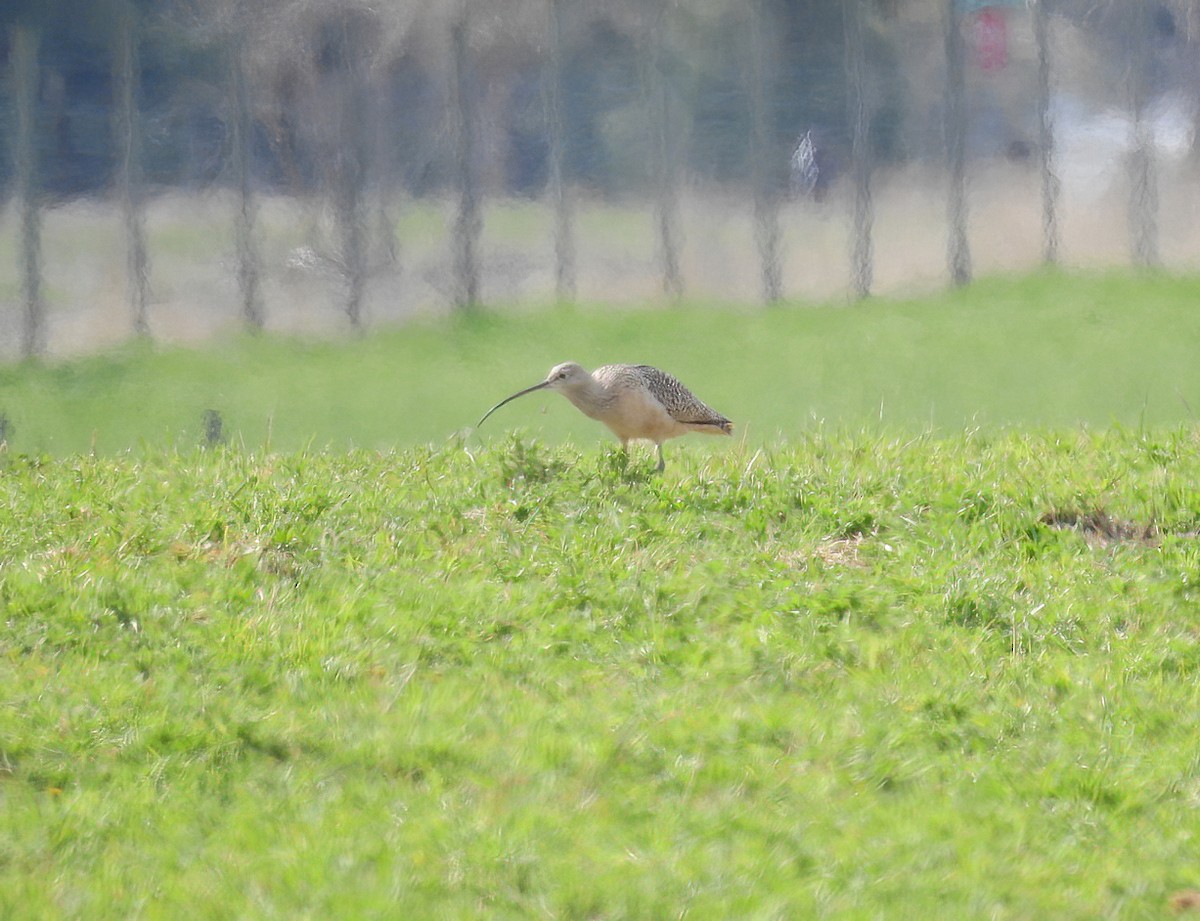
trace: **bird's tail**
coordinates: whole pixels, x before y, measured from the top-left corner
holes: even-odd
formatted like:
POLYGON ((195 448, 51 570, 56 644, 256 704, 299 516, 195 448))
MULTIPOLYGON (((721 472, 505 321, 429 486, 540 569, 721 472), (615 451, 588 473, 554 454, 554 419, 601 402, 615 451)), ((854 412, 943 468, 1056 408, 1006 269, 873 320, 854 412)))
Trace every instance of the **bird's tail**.
POLYGON ((687 424, 691 430, 702 433, 715 435, 719 434, 732 435, 734 427, 733 423, 728 420, 722 419, 717 421, 692 422, 687 424))

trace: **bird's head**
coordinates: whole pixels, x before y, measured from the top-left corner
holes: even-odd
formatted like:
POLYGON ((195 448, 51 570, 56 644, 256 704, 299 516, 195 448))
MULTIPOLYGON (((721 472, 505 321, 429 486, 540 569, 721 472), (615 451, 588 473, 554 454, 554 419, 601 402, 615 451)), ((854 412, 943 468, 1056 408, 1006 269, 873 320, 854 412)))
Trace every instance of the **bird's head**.
POLYGON ((557 365, 551 369, 541 386, 552 390, 565 391, 573 389, 591 380, 591 375, 576 362, 566 362, 557 365))

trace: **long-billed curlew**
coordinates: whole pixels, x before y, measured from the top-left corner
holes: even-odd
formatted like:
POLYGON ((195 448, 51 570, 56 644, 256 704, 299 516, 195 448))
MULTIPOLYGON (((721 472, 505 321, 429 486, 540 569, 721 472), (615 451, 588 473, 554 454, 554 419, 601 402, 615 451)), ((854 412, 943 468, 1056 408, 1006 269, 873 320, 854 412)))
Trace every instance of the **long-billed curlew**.
POLYGON ((673 376, 651 366, 622 364, 605 365, 590 373, 575 362, 566 362, 552 368, 545 380, 510 396, 494 406, 478 421, 477 428, 497 409, 518 397, 543 389, 559 391, 585 414, 607 425, 627 449, 630 439, 644 439, 656 443, 659 473, 666 468, 661 445, 665 440, 692 432, 732 435, 733 423, 698 399, 673 376))

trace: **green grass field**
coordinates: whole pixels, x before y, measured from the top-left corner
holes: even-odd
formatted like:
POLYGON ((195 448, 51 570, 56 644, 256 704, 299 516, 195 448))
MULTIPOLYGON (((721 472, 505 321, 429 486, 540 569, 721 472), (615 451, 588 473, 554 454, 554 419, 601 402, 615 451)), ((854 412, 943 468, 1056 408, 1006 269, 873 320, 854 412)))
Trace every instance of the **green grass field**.
POLYGON ((1198 403, 1196 280, 1041 277, 981 284, 932 301, 742 314, 724 310, 496 315, 331 344, 244 340, 206 351, 132 349, 73 363, 0 371, 0 405, 12 435, 0 463, 0 918, 54 918, 1164 918, 1172 893, 1200 886, 1200 432, 1189 409, 1198 403), (648 451, 628 457, 556 395, 516 402, 489 421, 485 439, 464 432, 484 408, 565 358, 652 361, 676 372, 743 427, 741 439, 672 441, 661 478, 648 451), (204 409, 222 411, 234 443, 198 448, 204 409))
MULTIPOLYGON (((1049 274, 984 282, 928 300, 754 311, 710 305, 672 309, 616 310, 596 307, 492 312, 333 342, 244 338, 197 350, 140 346, 66 363, 0 366, 0 413, 7 419, 10 449, 24 453, 114 452, 170 444, 187 448, 199 442, 205 410, 219 410, 229 434, 248 448, 292 451, 310 447, 387 449, 444 442, 472 426, 498 399, 541 379, 556 362, 575 359, 589 368, 612 361, 647 362, 673 372, 737 424, 740 437, 759 447, 828 426, 833 429, 954 433, 968 428, 1174 425, 1195 422, 1200 408, 1200 308, 1200 279, 1157 275, 1070 276, 1049 274)), ((557 395, 546 394, 506 406, 473 441, 521 428, 553 443, 596 445, 612 438, 557 395)), ((683 451, 706 452, 715 446, 699 442, 683 451)))

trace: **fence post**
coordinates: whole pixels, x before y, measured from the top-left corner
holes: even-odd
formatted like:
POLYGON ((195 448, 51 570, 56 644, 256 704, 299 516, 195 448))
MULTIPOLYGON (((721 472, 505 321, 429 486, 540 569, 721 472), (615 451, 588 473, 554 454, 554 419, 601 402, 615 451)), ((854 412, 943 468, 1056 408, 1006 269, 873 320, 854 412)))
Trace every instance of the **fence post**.
POLYGON ((1128 6, 1128 25, 1131 42, 1131 60, 1128 69, 1128 90, 1133 122, 1133 146, 1128 159, 1131 193, 1129 216, 1134 264, 1144 267, 1158 266, 1159 260, 1157 214, 1159 205, 1153 129, 1146 112, 1149 94, 1150 34, 1152 26, 1149 12, 1140 4, 1131 2, 1128 6))
POLYGON ((1034 31, 1038 60, 1037 83, 1037 104, 1040 168, 1042 183, 1043 225, 1043 261, 1049 265, 1057 264, 1059 243, 1057 207, 1058 209, 1059 181, 1055 171, 1054 129, 1052 112, 1050 107, 1051 77, 1048 13, 1046 7, 1046 0, 1034 0, 1032 7, 1034 31))
POLYGON ((667 72, 668 62, 665 25, 666 7, 662 0, 654 0, 650 6, 650 20, 646 31, 646 64, 652 136, 654 144, 655 219, 657 224, 659 257, 661 261, 663 290, 669 299, 676 300, 682 297, 683 285, 679 257, 678 206, 676 116, 673 94, 667 72))
POLYGON ((238 262, 237 276, 242 303, 242 316, 247 327, 253 331, 260 331, 264 325, 264 315, 260 292, 260 268, 254 232, 256 210, 252 186, 252 123, 249 88, 247 82, 242 32, 234 22, 234 34, 230 39, 231 64, 230 69, 234 110, 232 122, 232 158, 237 197, 237 210, 235 216, 235 244, 238 262))
MULTIPOLYGON (((392 209, 395 197, 395 178, 392 159, 395 139, 393 115, 390 110, 384 73, 385 87, 372 87, 368 98, 367 111, 369 138, 370 160, 366 187, 373 214, 369 227, 374 223, 377 243, 381 251, 379 263, 395 272, 400 270, 400 248, 392 209)), ((371 253, 375 248, 374 243, 367 248, 371 253)))
POLYGON ((848 96, 850 107, 852 176, 855 194, 853 216, 851 266, 854 291, 857 298, 862 299, 870 295, 873 281, 873 205, 871 191, 871 162, 868 108, 866 97, 866 60, 863 27, 863 12, 861 0, 845 0, 846 51, 848 76, 848 96))
POLYGON ((206 409, 203 414, 203 445, 210 448, 224 444, 225 438, 223 419, 219 411, 214 409, 206 409))
POLYGON ((964 58, 964 46, 958 9, 959 0, 945 0, 946 113, 945 124, 948 178, 948 221, 949 229, 948 254, 951 279, 955 285, 965 285, 971 279, 971 259, 967 235, 966 166, 966 120, 964 58))
POLYGON ((359 329, 362 325, 362 306, 366 277, 365 234, 363 224, 363 191, 365 166, 362 155, 362 87, 355 71, 356 65, 352 65, 347 75, 348 85, 344 87, 347 102, 343 112, 346 130, 343 136, 342 169, 338 180, 336 212, 340 227, 342 268, 345 287, 344 309, 352 328, 359 329))
POLYGON ((118 192, 121 203, 127 256, 127 287, 135 335, 144 337, 150 334, 148 311, 148 258, 145 237, 141 139, 140 135, 138 25, 133 0, 123 0, 118 9, 114 82, 117 105, 116 135, 120 150, 118 180, 118 192))
POLYGON ((455 306, 461 310, 471 310, 478 306, 480 295, 478 253, 482 224, 476 166, 477 130, 476 98, 468 44, 470 5, 465 3, 459 16, 451 26, 451 102, 454 119, 454 160, 458 197, 458 206, 453 229, 455 306))
POLYGON ((755 240, 760 259, 763 301, 769 305, 777 303, 782 297, 782 280, 778 204, 774 186, 775 172, 770 167, 774 153, 772 142, 772 87, 774 83, 774 58, 769 47, 764 0, 750 0, 748 7, 749 14, 751 77, 749 98, 751 119, 750 150, 753 193, 755 240))
POLYGON ((37 164, 37 106, 39 75, 38 62, 39 35, 32 27, 18 25, 11 30, 11 51, 16 111, 16 134, 14 148, 15 195, 20 207, 19 259, 24 320, 21 343, 22 357, 30 358, 42 352, 45 344, 45 314, 41 286, 41 208, 37 164))
POLYGON ((555 282, 556 298, 560 304, 574 301, 576 289, 574 222, 573 209, 566 178, 566 143, 564 121, 564 83, 562 14, 568 0, 549 0, 548 69, 545 100, 548 132, 548 190, 554 212, 555 282))
POLYGON ((360 329, 362 325, 362 309, 367 271, 364 196, 367 167, 366 134, 366 96, 368 89, 365 39, 368 34, 361 20, 354 18, 342 30, 338 43, 339 52, 335 70, 339 111, 335 114, 340 135, 335 154, 333 204, 339 239, 339 262, 344 288, 344 311, 352 328, 360 329))

